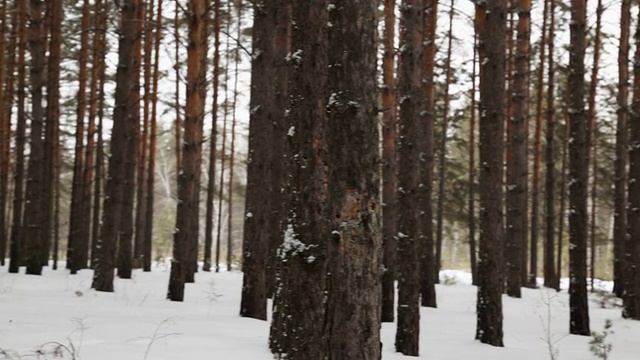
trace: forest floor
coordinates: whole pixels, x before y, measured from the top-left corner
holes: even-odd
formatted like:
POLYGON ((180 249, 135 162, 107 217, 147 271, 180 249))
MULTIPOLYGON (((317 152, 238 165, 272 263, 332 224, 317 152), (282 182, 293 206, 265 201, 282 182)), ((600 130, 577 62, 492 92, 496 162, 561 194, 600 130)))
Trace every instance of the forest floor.
MULTIPOLYGON (((184 304, 165 300, 169 273, 165 267, 157 267, 150 274, 135 270, 132 280, 115 280, 115 293, 101 293, 90 290, 92 271, 82 271, 77 275, 69 275, 67 270, 52 271, 48 267, 42 276, 8 274, 6 267, 0 267, 0 359, 70 359, 69 353, 75 353, 75 359, 92 360, 165 360, 227 359, 240 360, 272 359, 268 346, 269 322, 238 317, 242 276, 241 272, 197 273, 195 284, 187 284, 184 304)), ((496 348, 474 341, 476 288, 470 285, 470 274, 458 271, 443 271, 437 289, 439 309, 421 308, 421 358, 439 360, 449 359, 526 360, 550 359, 548 343, 559 352, 555 359, 579 360, 598 359, 589 350, 589 337, 568 335, 569 307, 566 289, 559 293, 546 289, 523 289, 523 299, 504 298, 504 348, 496 348)), ((611 319, 613 334, 606 336, 605 343, 612 344, 610 360, 631 360, 640 358, 640 322, 623 319, 614 299, 608 299, 600 295, 592 295, 590 310, 592 331, 602 332, 607 319, 611 319)), ((383 359, 407 359, 394 351, 395 323, 382 325, 383 359)), ((605 290, 611 284, 604 282, 598 285, 605 290)))

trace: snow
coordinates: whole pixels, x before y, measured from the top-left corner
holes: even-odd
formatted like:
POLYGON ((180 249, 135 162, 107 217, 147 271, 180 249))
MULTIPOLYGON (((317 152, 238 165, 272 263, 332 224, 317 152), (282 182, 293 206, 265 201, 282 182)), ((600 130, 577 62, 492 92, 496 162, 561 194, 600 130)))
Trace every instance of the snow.
MULTIPOLYGON (((135 359, 164 360, 209 358, 243 360, 272 359, 268 346, 269 322, 243 318, 238 315, 242 278, 241 272, 196 273, 196 284, 186 284, 184 303, 166 301, 165 297, 169 274, 166 267, 155 265, 151 274, 134 270, 133 280, 115 280, 115 293, 100 293, 90 289, 92 271, 86 270, 70 276, 66 270, 44 269, 44 276, 29 276, 22 274, 8 274, 7 267, 0 267, 0 348, 8 353, 28 357, 35 354, 42 344, 53 341, 68 345, 72 343, 79 353, 78 358, 92 360, 135 359)), ((568 296, 565 289, 560 293, 545 289, 523 289, 523 299, 503 297, 505 348, 496 348, 474 341, 476 288, 470 285, 470 274, 459 271, 447 270, 440 273, 441 283, 437 288, 439 309, 421 308, 421 358, 444 360, 462 359, 523 360, 549 359, 545 338, 551 337, 557 344, 560 360, 587 360, 596 358, 589 352, 588 337, 567 335, 569 318, 568 296)), ((640 346, 640 322, 621 319, 620 309, 601 309, 595 301, 590 301, 591 330, 602 332, 606 319, 612 319, 614 333, 606 339, 613 344, 611 360, 636 359, 640 346)), ((383 359, 407 359, 394 351, 395 324, 385 323, 382 327, 383 359)), ((599 286, 610 289, 611 283, 600 281, 599 286)))

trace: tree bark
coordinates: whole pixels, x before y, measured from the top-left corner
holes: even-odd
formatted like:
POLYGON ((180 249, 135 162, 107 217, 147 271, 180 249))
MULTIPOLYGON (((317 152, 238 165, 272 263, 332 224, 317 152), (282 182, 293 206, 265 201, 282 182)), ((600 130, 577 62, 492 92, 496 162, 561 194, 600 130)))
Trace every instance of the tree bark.
POLYGON ((425 122, 419 120, 423 106, 427 101, 422 101, 425 94, 422 79, 426 79, 423 73, 424 68, 423 61, 424 52, 423 45, 424 17, 421 10, 425 5, 422 0, 404 0, 401 7, 400 46, 402 50, 399 55, 398 89, 399 103, 399 123, 398 168, 403 170, 398 175, 398 246, 397 250, 398 272, 398 289, 397 326, 395 342, 396 351, 411 356, 417 356, 419 352, 420 315, 419 311, 420 293, 420 265, 418 254, 420 247, 420 226, 418 194, 420 167, 425 165, 420 160, 425 122))
POLYGON ((477 35, 474 30, 474 48, 471 81, 472 85, 471 90, 471 109, 469 131, 469 161, 468 172, 469 176, 468 181, 468 222, 469 252, 470 266, 472 277, 472 284, 477 285, 478 281, 477 264, 476 225, 475 192, 476 186, 475 182, 476 174, 475 154, 476 148, 476 114, 477 110, 476 95, 477 59, 477 35))
POLYGON ((555 252, 555 221, 556 217, 555 206, 556 169, 555 164, 555 74, 554 55, 555 27, 555 0, 549 0, 549 25, 547 42, 548 52, 548 83, 546 103, 546 120, 545 175, 545 241, 544 264, 544 286, 554 288, 559 291, 560 281, 556 271, 555 264, 556 259, 555 252))
POLYGON ((503 168, 502 164, 504 145, 505 85, 505 44, 506 0, 489 0, 476 5, 480 7, 478 30, 480 62, 483 66, 480 75, 480 145, 479 152, 481 165, 479 174, 480 212, 480 239, 478 272, 479 280, 477 306, 477 323, 476 340, 495 346, 503 346, 502 313, 502 301, 501 297, 503 288, 502 263, 503 191, 503 168))
POLYGON ((260 54, 252 59, 252 75, 249 135, 249 153, 247 169, 247 179, 243 247, 243 284, 240 314, 244 317, 249 317, 263 320, 267 320, 267 265, 272 254, 271 249, 271 237, 280 236, 279 228, 268 225, 272 222, 279 223, 279 219, 273 215, 281 189, 273 186, 264 187, 264 181, 271 178, 274 168, 272 164, 277 161, 282 161, 282 155, 272 150, 276 138, 284 135, 275 131, 273 124, 284 116, 284 108, 279 105, 286 90, 281 68, 287 65, 283 57, 279 56, 280 39, 274 36, 287 36, 288 26, 277 26, 289 22, 280 18, 287 17, 290 10, 286 1, 263 1, 254 7, 254 21, 253 54, 260 54), (272 235, 270 230, 275 230, 277 235, 272 235))
POLYGON ((586 282, 587 246, 587 207, 588 163, 587 132, 588 122, 585 106, 584 76, 585 72, 584 62, 586 42, 586 2, 582 0, 572 0, 571 4, 569 77, 568 82, 569 92, 570 139, 569 144, 569 222, 570 244, 569 250, 570 262, 570 276, 571 280, 569 289, 570 299, 570 334, 590 336, 588 305, 586 282))

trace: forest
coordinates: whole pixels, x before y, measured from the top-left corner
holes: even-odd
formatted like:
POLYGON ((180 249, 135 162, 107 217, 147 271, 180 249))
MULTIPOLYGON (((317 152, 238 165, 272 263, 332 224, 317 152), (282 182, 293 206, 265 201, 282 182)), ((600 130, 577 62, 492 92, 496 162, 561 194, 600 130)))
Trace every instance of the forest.
POLYGON ((640 7, 630 0, 471 0, 14 0, 0 0, 0 356, 6 359, 152 359, 194 359, 212 355, 237 359, 370 359, 416 357, 440 359, 542 359, 633 359, 640 350, 640 134, 640 7))

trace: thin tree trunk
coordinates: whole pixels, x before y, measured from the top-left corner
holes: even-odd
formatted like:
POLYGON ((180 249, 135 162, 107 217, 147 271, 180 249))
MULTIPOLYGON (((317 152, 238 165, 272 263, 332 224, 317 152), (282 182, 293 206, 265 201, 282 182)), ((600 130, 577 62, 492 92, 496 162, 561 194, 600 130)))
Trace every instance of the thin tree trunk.
POLYGON ((83 211, 83 205, 86 199, 83 199, 82 172, 85 165, 84 154, 84 141, 85 123, 87 71, 89 39, 90 9, 89 0, 84 0, 83 3, 81 40, 80 41, 81 46, 78 60, 79 66, 79 84, 77 98, 76 117, 75 150, 73 173, 69 230, 67 252, 67 268, 73 274, 84 267, 81 261, 82 240, 82 225, 87 219, 83 211))
POLYGON ((105 187, 105 196, 100 234, 96 245, 97 255, 95 259, 95 269, 92 287, 98 291, 113 292, 113 283, 115 256, 119 238, 123 237, 122 230, 122 219, 126 217, 124 201, 124 187, 132 185, 133 176, 125 173, 127 167, 126 160, 130 142, 130 138, 135 136, 135 128, 130 120, 131 106, 131 94, 134 84, 134 54, 136 30, 136 8, 137 0, 125 0, 120 3, 119 46, 118 52, 119 56, 116 77, 116 86, 113 130, 112 131, 108 174, 105 187))
MULTIPOLYGON (((544 92, 545 46, 541 46, 540 50, 539 67, 537 72, 536 95, 536 119, 534 145, 534 154, 532 184, 531 217, 530 263, 528 277, 525 283, 527 287, 533 288, 537 287, 538 261, 538 248, 540 209, 540 190, 542 147, 543 110, 544 92)), ((545 0, 544 4, 542 32, 540 44, 546 44, 547 34, 548 0, 545 0)))
POLYGON ((17 5, 17 19, 14 28, 17 33, 18 41, 18 57, 17 66, 18 70, 17 89, 17 117, 15 146, 16 158, 14 174, 13 214, 11 232, 10 262, 9 269, 9 273, 18 273, 22 261, 23 253, 22 249, 23 235, 23 222, 22 222, 24 199, 24 165, 25 160, 24 151, 26 139, 26 115, 25 111, 26 93, 26 63, 25 59, 26 55, 27 37, 27 0, 18 0, 17 5))
MULTIPOLYGON (((235 132, 237 120, 236 114, 238 75, 239 51, 239 45, 238 43, 234 52, 234 58, 235 62, 232 111, 231 140, 230 147, 228 196, 228 216, 227 239, 227 271, 231 271, 234 258, 233 253, 233 208, 234 170, 235 140, 236 136, 235 132)), ((238 7, 238 18, 236 39, 239 42, 242 34, 241 28, 242 14, 242 1, 239 1, 236 6, 238 7)))
POLYGON ((471 108, 469 134, 469 167, 468 171, 469 175, 468 184, 468 219, 469 255, 472 278, 472 285, 478 285, 477 262, 476 255, 477 251, 476 236, 475 187, 476 169, 475 159, 476 141, 476 109, 477 105, 476 100, 477 52, 477 35, 474 30, 474 48, 471 81, 472 85, 471 90, 471 108))
POLYGON ((560 288, 560 282, 562 271, 562 258, 563 254, 564 232, 566 205, 567 186, 566 185, 566 177, 568 158, 568 142, 570 134, 570 119, 568 111, 568 96, 569 92, 567 88, 565 92, 565 106, 563 109, 564 119, 565 119, 562 143, 562 161, 560 177, 560 201, 558 237, 557 259, 556 263, 558 283, 558 288, 560 288))
POLYGON ((584 62, 586 42, 586 3, 581 0, 571 0, 571 20, 570 25, 571 35, 569 51, 570 55, 568 87, 570 92, 569 99, 570 132, 569 153, 569 221, 570 243, 569 251, 570 259, 570 334, 590 336, 586 277, 587 273, 587 207, 588 164, 587 159, 588 155, 587 138, 588 119, 585 109, 584 79, 585 69, 584 62))
MULTIPOLYGON (((212 250, 214 226, 213 222, 214 214, 216 152, 216 147, 218 131, 217 127, 219 103, 218 98, 220 67, 220 27, 221 21, 220 0, 214 0, 214 21, 213 25, 214 43, 213 76, 213 81, 212 118, 211 122, 212 126, 210 140, 209 168, 208 177, 206 205, 205 226, 205 244, 203 270, 210 271, 211 267, 211 254, 212 250)), ((254 28, 255 34, 258 34, 259 30, 254 28)), ((255 47, 253 48, 263 49, 263 47, 255 47)), ((247 184, 247 192, 249 187, 247 184)))
POLYGON ((595 38, 591 78, 589 88, 588 109, 589 125, 587 135, 587 168, 589 165, 589 160, 593 160, 592 177, 591 206, 590 232, 589 230, 590 240, 590 265, 591 291, 594 291, 595 265, 596 237, 595 231, 596 229, 596 213, 597 175, 597 162, 596 157, 597 141, 596 97, 598 82, 598 76, 601 47, 601 22, 603 10, 602 0, 598 0, 596 12, 596 21, 595 38))
POLYGON ((554 288, 559 291, 559 278, 555 266, 555 221, 556 217, 555 208, 555 189, 556 185, 555 150, 555 76, 554 53, 555 29, 555 0, 549 0, 549 16, 550 16, 547 42, 548 50, 548 83, 546 103, 546 134, 545 161, 546 165, 545 176, 545 214, 546 218, 545 225, 544 279, 544 286, 554 288))
POLYGON ((629 93, 629 45, 631 14, 631 0, 622 0, 621 5, 620 36, 618 58, 618 84, 616 137, 614 187, 614 232, 613 236, 614 250, 614 292, 616 296, 622 298, 624 291, 624 260, 625 254, 624 247, 627 230, 627 213, 626 208, 627 204, 626 191, 627 176, 626 171, 628 150, 628 134, 627 130, 629 114, 629 105, 628 101, 629 93))
POLYGON ((180 58, 180 8, 178 0, 175 1, 174 16, 174 22, 175 62, 174 66, 176 79, 175 80, 175 96, 174 103, 176 120, 175 118, 175 142, 176 170, 177 175, 182 167, 181 161, 182 159, 181 150, 182 129, 181 112, 180 95, 181 77, 180 70, 182 64, 180 58))
POLYGON ((480 211, 480 239, 478 272, 479 280, 477 306, 477 323, 476 340, 495 346, 503 346, 502 316, 502 294, 503 286, 502 265, 503 189, 503 168, 505 91, 505 38, 506 0, 489 0, 485 3, 477 3, 480 9, 478 29, 480 62, 483 66, 480 76, 480 145, 479 152, 481 165, 479 175, 480 211))
POLYGON ((446 159, 448 123, 449 119, 450 97, 449 91, 452 73, 451 63, 453 40, 453 33, 454 5, 454 0, 451 0, 449 12, 449 23, 447 53, 445 66, 446 72, 444 92, 444 98, 441 134, 439 156, 439 179, 437 221, 436 250, 436 256, 435 263, 436 269, 435 274, 439 274, 442 264, 442 245, 443 239, 445 184, 446 178, 446 159))
POLYGON ((184 284, 195 270, 192 266, 194 261, 192 253, 197 255, 199 193, 200 183, 200 167, 202 147, 202 132, 206 91, 206 86, 207 20, 208 10, 203 2, 198 0, 190 0, 188 4, 189 24, 187 63, 187 85, 185 113, 185 125, 182 151, 183 155, 182 164, 178 179, 178 200, 172 262, 168 293, 168 299, 175 301, 184 301, 184 284))
POLYGON ((50 17, 49 29, 51 34, 49 44, 49 58, 47 64, 47 101, 45 143, 45 152, 44 156, 45 166, 44 185, 43 189, 44 197, 43 201, 45 214, 43 220, 44 227, 43 250, 41 256, 41 264, 47 266, 51 247, 51 240, 53 227, 57 222, 53 221, 54 219, 55 190, 54 185, 57 178, 55 169, 59 128, 60 122, 60 69, 62 45, 62 34, 61 30, 63 15, 63 7, 62 2, 53 2, 49 3, 50 17))
POLYGON ((148 164, 150 135, 150 118, 152 95, 152 86, 151 82, 152 78, 152 67, 153 45, 154 41, 153 34, 153 24, 155 17, 154 11, 155 1, 153 0, 143 5, 147 8, 145 16, 144 29, 144 66, 143 71, 144 77, 144 83, 142 132, 139 140, 138 149, 138 164, 137 168, 135 233, 133 259, 133 268, 142 268, 144 261, 144 244, 146 225, 146 193, 151 190, 146 187, 147 168, 148 164))
POLYGON ((397 220, 397 151, 396 147, 397 137, 395 66, 395 25, 396 21, 395 12, 395 0, 385 0, 384 31, 383 82, 382 93, 383 123, 383 163, 382 180, 383 184, 382 205, 383 261, 384 269, 382 279, 382 303, 381 316, 382 322, 393 322, 395 317, 395 283, 397 220))
POLYGON ((2 24, 0 28, 0 101, 2 108, 0 115, 0 265, 4 266, 6 261, 8 238, 7 226, 9 214, 8 210, 9 190, 9 175, 11 159, 10 149, 11 139, 11 111, 12 103, 8 105, 7 101, 12 101, 14 95, 12 87, 14 72, 13 74, 15 59, 15 40, 11 39, 7 45, 8 22, 14 22, 14 16, 8 17, 8 5, 7 0, 2 0, 0 17, 2 18, 2 24))
POLYGON ((146 178, 146 185, 147 189, 144 201, 146 202, 145 213, 145 227, 143 243, 143 270, 147 272, 151 271, 153 235, 153 219, 154 197, 155 171, 156 144, 157 142, 157 113, 158 93, 159 71, 159 63, 160 45, 162 38, 162 28, 163 30, 162 18, 163 0, 158 0, 158 6, 155 27, 155 41, 153 69, 153 76, 151 110, 148 164, 146 178))
MULTIPOLYGON (((629 156, 628 209, 633 209, 627 213, 628 234, 625 243, 625 273, 623 277, 624 283, 623 308, 622 317, 640 321, 640 288, 639 284, 640 274, 640 210, 640 181, 636 181, 640 178, 640 66, 634 66, 633 95, 629 121, 629 156)), ((638 23, 634 38, 636 47, 634 59, 635 64, 640 63, 640 23, 638 23)), ((640 21, 640 9, 637 17, 640 21)))
POLYGON ((511 124, 511 132, 509 140, 509 145, 511 156, 507 156, 508 167, 507 176, 507 191, 506 195, 507 205, 506 232, 505 245, 506 293, 512 297, 521 298, 522 267, 526 267, 526 263, 521 262, 523 250, 527 243, 527 196, 528 164, 527 160, 529 101, 530 35, 531 24, 530 20, 531 0, 520 0, 518 4, 517 45, 515 56, 515 68, 513 86, 513 90, 510 95, 513 109, 512 118, 506 123, 511 124))

